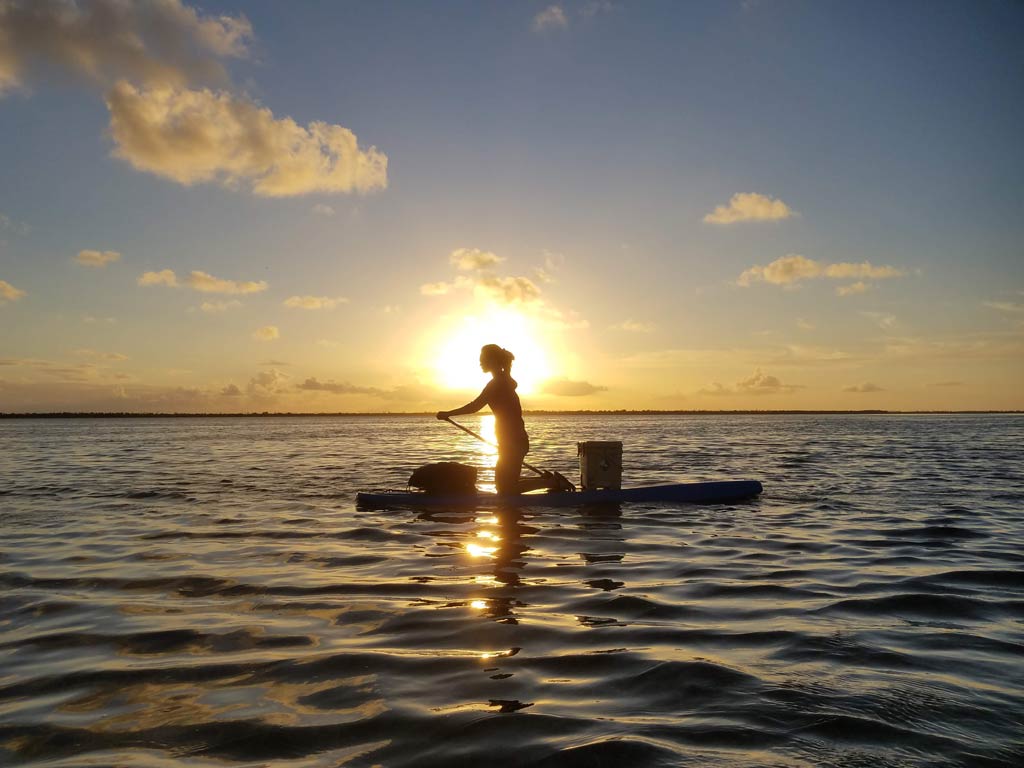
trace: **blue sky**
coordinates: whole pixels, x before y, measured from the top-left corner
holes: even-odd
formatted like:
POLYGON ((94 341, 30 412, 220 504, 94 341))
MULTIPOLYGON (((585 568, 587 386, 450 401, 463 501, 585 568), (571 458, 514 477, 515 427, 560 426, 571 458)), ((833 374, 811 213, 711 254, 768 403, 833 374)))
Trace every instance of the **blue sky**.
POLYGON ((1024 353, 1024 157, 1018 135, 1024 111, 1024 7, 1013 2, 427 3, 164 3, 155 32, 129 11, 120 22, 143 42, 137 58, 125 57, 84 23, 114 2, 36 3, 35 34, 27 34, 28 3, 0 3, 0 208, 0 411, 65 408, 133 410, 431 410, 481 385, 472 347, 461 379, 437 368, 479 335, 521 350, 519 372, 528 408, 1020 408, 1024 353), (362 190, 316 175, 277 148, 273 166, 237 165, 245 135, 226 132, 222 110, 272 111, 267 136, 282 136, 289 118, 300 132, 317 122, 353 133, 362 154, 374 147, 387 166, 361 176, 362 190), (143 144, 169 128, 152 122, 130 135, 113 120, 149 116, 157 95, 224 130, 210 149, 181 139, 157 157, 143 144), (140 285, 144 274, 173 270, 176 284, 140 285), (80 264, 82 251, 118 254, 103 264, 80 264), (477 252, 472 269, 453 263, 457 252, 477 252), (273 197, 258 189, 271 176, 281 184, 273 197), (195 270, 222 282, 188 279, 195 270), (720 206, 734 218, 710 220, 720 206), (90 73, 82 61, 106 62, 90 73))

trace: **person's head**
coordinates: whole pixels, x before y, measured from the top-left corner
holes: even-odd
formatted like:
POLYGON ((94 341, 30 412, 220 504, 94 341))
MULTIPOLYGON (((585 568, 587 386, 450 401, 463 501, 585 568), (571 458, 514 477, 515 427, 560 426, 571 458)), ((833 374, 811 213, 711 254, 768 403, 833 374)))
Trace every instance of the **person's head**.
POLYGON ((480 358, 480 365, 483 371, 492 373, 501 372, 509 372, 515 356, 509 351, 495 344, 489 344, 481 347, 480 358))

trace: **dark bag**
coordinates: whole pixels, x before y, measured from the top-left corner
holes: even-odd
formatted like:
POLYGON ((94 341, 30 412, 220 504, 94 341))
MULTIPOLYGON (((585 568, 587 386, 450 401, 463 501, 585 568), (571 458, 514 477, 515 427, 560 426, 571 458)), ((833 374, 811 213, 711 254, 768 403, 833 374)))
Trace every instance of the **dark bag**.
POLYGON ((455 462, 440 462, 422 466, 415 470, 409 478, 408 485, 422 489, 430 495, 475 494, 477 473, 476 468, 455 462))

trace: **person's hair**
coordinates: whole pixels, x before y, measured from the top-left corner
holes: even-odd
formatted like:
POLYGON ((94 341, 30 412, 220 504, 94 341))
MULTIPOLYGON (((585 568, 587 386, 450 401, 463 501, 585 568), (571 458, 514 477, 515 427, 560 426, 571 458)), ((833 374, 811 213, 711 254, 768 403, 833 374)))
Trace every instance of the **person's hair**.
POLYGON ((506 372, 510 371, 514 356, 511 352, 495 344, 489 344, 481 347, 481 357, 487 366, 487 370, 491 371, 498 370, 506 372))

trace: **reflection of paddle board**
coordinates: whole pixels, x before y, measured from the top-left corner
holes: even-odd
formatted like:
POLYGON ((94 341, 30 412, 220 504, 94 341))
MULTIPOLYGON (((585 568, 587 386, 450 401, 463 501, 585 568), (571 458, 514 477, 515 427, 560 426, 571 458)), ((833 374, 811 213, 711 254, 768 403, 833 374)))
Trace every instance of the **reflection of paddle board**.
POLYGON ((666 503, 720 503, 737 501, 754 497, 763 491, 759 481, 718 481, 709 482, 660 485, 610 490, 589 490, 574 492, 546 492, 507 496, 485 493, 454 495, 432 495, 421 492, 383 490, 357 493, 357 504, 364 507, 425 506, 435 507, 439 506, 476 507, 480 506, 551 507, 563 507, 606 503, 611 504, 633 502, 666 503))

